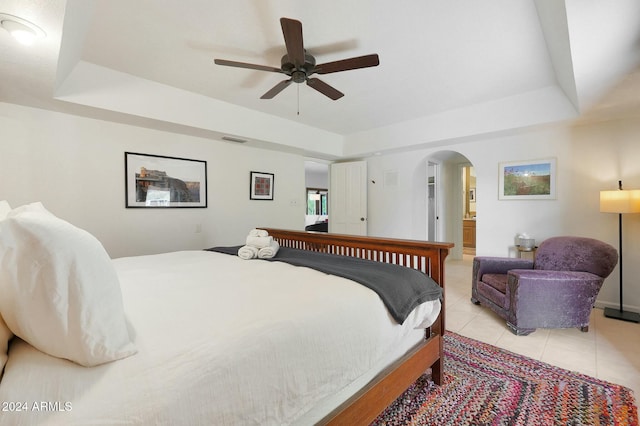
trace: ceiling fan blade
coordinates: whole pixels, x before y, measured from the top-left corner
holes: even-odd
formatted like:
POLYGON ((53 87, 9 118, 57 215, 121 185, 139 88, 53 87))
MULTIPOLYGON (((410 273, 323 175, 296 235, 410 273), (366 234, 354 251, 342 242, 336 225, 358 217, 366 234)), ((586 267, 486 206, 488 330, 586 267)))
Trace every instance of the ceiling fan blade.
POLYGON ((379 58, 377 54, 372 54, 363 56, 340 60, 332 62, 316 65, 313 72, 320 74, 325 74, 361 68, 371 67, 379 65, 379 58))
POLYGON ((293 80, 289 79, 290 80, 284 80, 279 83, 272 88, 263 95, 262 95, 260 99, 271 99, 281 92, 282 91, 291 84, 293 80))
POLYGON ((282 17, 280 20, 288 56, 290 61, 298 68, 305 64, 305 60, 303 38, 302 29, 302 25, 300 21, 282 17))
POLYGON ((333 100, 336 100, 344 96, 344 94, 321 80, 317 78, 309 78, 307 81, 307 85, 309 86, 333 100))
POLYGON ((280 73, 285 73, 281 69, 269 66, 259 65, 240 62, 232 61, 221 59, 215 59, 214 62, 218 65, 228 66, 242 68, 280 73))

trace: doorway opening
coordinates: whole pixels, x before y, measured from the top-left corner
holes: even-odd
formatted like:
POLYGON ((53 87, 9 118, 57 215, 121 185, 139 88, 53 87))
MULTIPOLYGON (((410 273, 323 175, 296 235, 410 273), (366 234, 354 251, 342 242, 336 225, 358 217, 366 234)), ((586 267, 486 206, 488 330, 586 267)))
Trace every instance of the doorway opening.
POLYGON ((470 255, 475 256, 476 252, 476 217, 477 213, 476 208, 476 178, 474 166, 469 165, 462 167, 462 174, 463 198, 462 202, 464 211, 463 216, 463 255, 470 255))
POLYGON ((427 241, 438 241, 438 223, 439 217, 437 213, 439 208, 437 208, 438 202, 437 197, 438 193, 437 188, 437 184, 439 181, 438 172, 439 170, 438 163, 428 161, 427 168, 428 173, 427 178, 427 241))
POLYGON ((430 155, 426 160, 427 173, 425 185, 427 202, 426 210, 427 222, 427 239, 431 241, 446 241, 453 242, 454 246, 450 253, 449 258, 455 260, 462 260, 465 253, 475 253, 476 244, 477 198, 476 178, 472 163, 463 155, 455 151, 439 151, 430 155))
POLYGON ((328 189, 329 187, 329 164, 311 160, 305 161, 305 183, 306 193, 305 198, 306 202, 305 221, 305 229, 310 230, 327 232, 328 227, 329 215, 328 189))

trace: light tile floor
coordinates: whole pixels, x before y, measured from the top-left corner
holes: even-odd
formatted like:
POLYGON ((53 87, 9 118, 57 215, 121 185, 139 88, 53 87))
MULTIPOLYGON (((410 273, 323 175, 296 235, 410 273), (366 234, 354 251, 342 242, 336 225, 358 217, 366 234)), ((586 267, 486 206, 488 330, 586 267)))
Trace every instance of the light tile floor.
POLYGON ((628 387, 634 390, 637 404, 640 394, 640 324, 627 322, 604 317, 602 309, 593 309, 589 330, 585 334, 578 329, 539 329, 527 336, 515 336, 507 327, 504 321, 489 309, 475 305, 470 301, 471 293, 471 273, 473 256, 465 255, 463 260, 447 260, 445 270, 446 329, 467 337, 482 341, 540 361, 628 387))

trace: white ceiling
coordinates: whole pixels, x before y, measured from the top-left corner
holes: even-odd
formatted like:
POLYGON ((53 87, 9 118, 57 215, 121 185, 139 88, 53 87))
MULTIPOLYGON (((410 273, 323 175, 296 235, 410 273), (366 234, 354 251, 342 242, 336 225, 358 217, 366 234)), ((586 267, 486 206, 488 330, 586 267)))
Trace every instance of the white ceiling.
POLYGON ((436 0, 327 0, 320 2, 286 0, 2 0, 0 11, 30 20, 46 31, 48 37, 28 49, 15 43, 5 31, 0 31, 0 100, 214 138, 227 134, 239 136, 257 145, 296 150, 318 157, 339 158, 432 144, 483 133, 491 133, 579 117, 600 117, 604 114, 637 113, 639 96, 628 94, 640 86, 636 71, 640 57, 640 3, 636 0, 454 0, 445 2, 436 0), (214 65, 214 57, 277 67, 285 50, 279 17, 293 18, 302 21, 305 46, 319 63, 374 53, 380 56, 380 66, 319 76, 346 95, 335 102, 304 85, 292 84, 271 101, 258 98, 285 77, 281 74, 214 65))

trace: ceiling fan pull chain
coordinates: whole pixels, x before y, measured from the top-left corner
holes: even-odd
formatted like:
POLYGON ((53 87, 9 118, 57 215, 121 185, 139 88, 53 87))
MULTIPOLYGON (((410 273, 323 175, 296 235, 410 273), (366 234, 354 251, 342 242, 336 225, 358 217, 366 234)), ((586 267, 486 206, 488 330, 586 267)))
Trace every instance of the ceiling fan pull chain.
POLYGON ((297 85, 297 114, 299 117, 300 111, 300 100, 299 95, 300 87, 301 86, 297 85))

